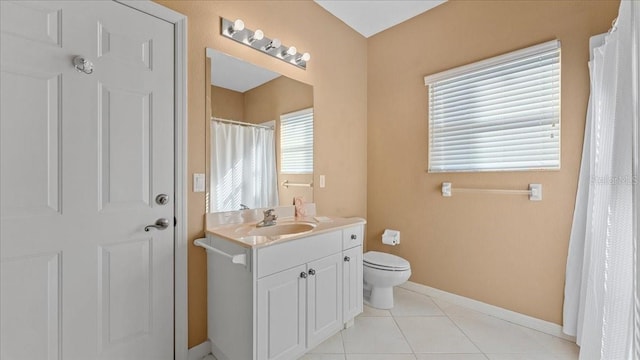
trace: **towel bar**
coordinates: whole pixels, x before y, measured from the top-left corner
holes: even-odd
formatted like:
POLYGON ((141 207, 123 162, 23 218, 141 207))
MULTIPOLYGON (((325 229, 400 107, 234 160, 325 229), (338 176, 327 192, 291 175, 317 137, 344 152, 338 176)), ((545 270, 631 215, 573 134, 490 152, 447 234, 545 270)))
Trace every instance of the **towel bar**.
POLYGON ((205 238, 195 239, 194 243, 198 246, 202 247, 210 251, 214 252, 230 259, 232 263, 236 264, 245 265, 246 267, 246 254, 234 254, 236 255, 229 254, 219 249, 213 247, 207 243, 205 238))
POLYGON ((313 182, 307 183, 291 183, 287 180, 285 180, 281 185, 288 188, 289 187, 313 187, 313 182))
POLYGON ((453 188, 452 183, 448 182, 442 182, 442 196, 447 197, 451 197, 453 192, 474 192, 495 194, 518 195, 528 195, 530 201, 542 201, 542 184, 529 184, 529 189, 525 190, 509 189, 494 189, 472 188, 453 188))

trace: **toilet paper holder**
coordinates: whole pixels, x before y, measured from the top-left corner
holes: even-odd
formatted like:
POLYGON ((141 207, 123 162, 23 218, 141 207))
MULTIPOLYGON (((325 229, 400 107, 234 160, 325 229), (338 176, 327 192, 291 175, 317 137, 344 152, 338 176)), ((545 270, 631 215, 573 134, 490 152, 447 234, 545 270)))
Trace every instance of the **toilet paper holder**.
POLYGON ((382 235, 382 242, 383 244, 392 245, 396 245, 400 243, 400 231, 396 230, 389 229, 385 229, 382 235))

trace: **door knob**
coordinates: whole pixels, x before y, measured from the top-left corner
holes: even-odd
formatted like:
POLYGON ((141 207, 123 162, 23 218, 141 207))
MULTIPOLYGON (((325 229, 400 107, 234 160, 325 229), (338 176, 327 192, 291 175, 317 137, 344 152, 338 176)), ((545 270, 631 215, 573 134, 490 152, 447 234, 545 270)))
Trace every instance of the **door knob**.
POLYGON ((312 276, 316 274, 316 271, 313 269, 309 269, 308 273, 310 274, 308 275, 312 275, 312 276))
POLYGON ((307 277, 307 273, 303 271, 303 272, 300 273, 300 278, 306 279, 307 277))
POLYGON ((159 230, 163 230, 169 227, 169 220, 165 218, 160 218, 152 225, 147 225, 144 229, 144 231, 148 232, 151 228, 155 228, 159 230))
POLYGON ((344 259, 345 262, 349 262, 350 261, 350 257, 349 256, 345 256, 344 259))

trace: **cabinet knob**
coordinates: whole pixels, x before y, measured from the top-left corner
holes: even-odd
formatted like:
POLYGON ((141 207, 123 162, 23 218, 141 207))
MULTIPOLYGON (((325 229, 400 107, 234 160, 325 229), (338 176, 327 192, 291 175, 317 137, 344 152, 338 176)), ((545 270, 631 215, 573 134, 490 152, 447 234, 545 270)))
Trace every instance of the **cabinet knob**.
POLYGON ((316 274, 316 271, 313 269, 309 269, 308 273, 310 274, 308 275, 312 275, 312 276, 316 274))
POLYGON ((352 234, 351 237, 352 240, 356 240, 357 239, 357 235, 356 234, 352 234))
POLYGON ((345 256, 344 259, 345 262, 349 262, 350 261, 350 257, 349 256, 345 256))
POLYGON ((300 273, 300 278, 306 279, 308 275, 307 274, 307 273, 303 271, 303 272, 300 273))

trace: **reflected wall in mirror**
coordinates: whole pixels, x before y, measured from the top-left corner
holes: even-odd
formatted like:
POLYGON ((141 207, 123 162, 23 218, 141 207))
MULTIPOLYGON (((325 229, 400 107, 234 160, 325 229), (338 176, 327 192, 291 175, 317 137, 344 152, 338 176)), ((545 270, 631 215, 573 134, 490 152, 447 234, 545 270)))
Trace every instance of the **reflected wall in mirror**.
POLYGON ((206 49, 206 70, 207 118, 211 119, 207 131, 207 212, 239 210, 244 207, 259 208, 293 204, 294 197, 302 196, 305 202, 313 202, 313 87, 212 49, 206 49))

